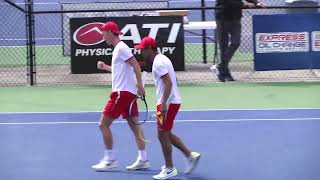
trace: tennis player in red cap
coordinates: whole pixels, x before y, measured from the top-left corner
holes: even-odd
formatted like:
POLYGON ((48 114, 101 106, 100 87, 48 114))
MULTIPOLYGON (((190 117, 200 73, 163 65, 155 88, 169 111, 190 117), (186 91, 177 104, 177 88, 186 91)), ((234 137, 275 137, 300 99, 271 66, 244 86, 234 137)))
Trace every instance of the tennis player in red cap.
POLYGON ((150 163, 148 160, 145 148, 145 143, 141 138, 142 131, 139 126, 135 125, 134 122, 138 115, 138 107, 134 108, 132 113, 135 117, 129 116, 129 110, 130 104, 136 97, 137 93, 143 95, 145 94, 144 88, 142 83, 141 74, 141 69, 130 48, 118 38, 122 33, 115 22, 109 21, 104 24, 101 29, 104 39, 108 45, 114 46, 112 58, 112 67, 100 61, 97 64, 98 69, 102 70, 111 71, 112 75, 112 91, 110 95, 110 98, 105 107, 102 114, 99 125, 103 138, 105 146, 104 158, 97 164, 92 166, 93 169, 97 171, 105 171, 117 167, 117 159, 114 150, 112 133, 110 127, 113 121, 121 115, 125 119, 126 119, 135 137, 136 143, 138 147, 138 156, 136 161, 131 165, 126 167, 129 170, 138 170, 150 168, 150 163))
POLYGON ((157 103, 157 117, 158 135, 159 139, 162 149, 165 161, 165 166, 163 166, 161 172, 157 175, 153 176, 154 179, 168 179, 178 175, 177 169, 173 166, 172 155, 172 145, 179 149, 186 157, 186 166, 185 173, 187 174, 191 173, 196 166, 200 158, 200 154, 196 152, 192 152, 181 140, 181 139, 172 132, 175 117, 179 110, 181 103, 181 97, 178 88, 176 79, 176 75, 172 64, 169 58, 162 54, 158 53, 157 48, 157 42, 151 37, 144 37, 139 45, 135 46, 136 49, 141 49, 141 52, 145 60, 152 64, 152 73, 155 83, 156 87, 157 103))

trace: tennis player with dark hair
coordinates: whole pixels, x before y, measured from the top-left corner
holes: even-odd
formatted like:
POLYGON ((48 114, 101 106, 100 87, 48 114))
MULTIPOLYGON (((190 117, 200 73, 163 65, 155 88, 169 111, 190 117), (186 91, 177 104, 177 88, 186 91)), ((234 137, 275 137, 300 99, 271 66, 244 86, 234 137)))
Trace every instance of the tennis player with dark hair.
POLYGON ((235 81, 231 74, 229 68, 229 63, 237 49, 239 48, 241 40, 241 26, 242 8, 266 7, 264 3, 261 3, 256 0, 244 0, 246 1, 238 0, 217 0, 216 3, 217 10, 216 11, 217 33, 217 36, 220 48, 220 57, 221 61, 220 64, 212 66, 210 69, 215 72, 221 82, 230 81, 235 81))
POLYGON ((139 126, 135 125, 134 122, 138 115, 138 109, 136 105, 132 110, 132 116, 129 116, 129 107, 131 103, 136 97, 137 93, 143 95, 145 94, 144 88, 142 83, 141 74, 141 69, 130 48, 118 38, 122 33, 115 22, 107 22, 102 26, 101 30, 103 34, 103 37, 107 44, 114 46, 112 61, 112 67, 100 61, 97 64, 98 69, 103 70, 111 71, 112 75, 112 91, 110 95, 110 98, 105 107, 102 114, 99 125, 103 138, 105 146, 104 158, 97 164, 92 166, 93 169, 97 171, 105 171, 117 167, 117 161, 114 150, 113 143, 113 137, 110 128, 113 121, 121 115, 125 119, 126 119, 135 137, 135 140, 138 147, 138 158, 133 164, 127 167, 128 170, 135 170, 146 169, 150 167, 145 148, 145 142, 140 138, 142 131, 139 126), (136 78, 138 86, 135 79, 136 78))
POLYGON ((192 152, 181 140, 181 139, 172 132, 175 117, 179 110, 181 103, 181 99, 176 80, 175 72, 172 64, 169 58, 162 54, 158 53, 157 48, 157 42, 152 37, 146 37, 142 39, 140 44, 135 46, 136 49, 141 49, 141 52, 144 58, 147 63, 152 63, 152 72, 156 87, 157 103, 157 116, 158 136, 162 149, 165 161, 165 166, 163 166, 161 172, 157 175, 153 176, 154 179, 168 179, 173 177, 177 175, 178 173, 177 169, 173 166, 172 155, 172 144, 177 148, 185 155, 187 163, 185 173, 188 174, 195 168, 200 158, 200 154, 196 152, 192 152))

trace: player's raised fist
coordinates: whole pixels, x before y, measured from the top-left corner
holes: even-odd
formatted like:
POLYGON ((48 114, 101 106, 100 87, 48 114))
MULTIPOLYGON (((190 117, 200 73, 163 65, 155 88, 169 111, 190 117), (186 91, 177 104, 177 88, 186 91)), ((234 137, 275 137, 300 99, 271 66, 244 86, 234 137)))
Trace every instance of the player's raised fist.
POLYGON ((101 70, 105 70, 105 63, 101 61, 98 61, 97 64, 97 68, 101 70))

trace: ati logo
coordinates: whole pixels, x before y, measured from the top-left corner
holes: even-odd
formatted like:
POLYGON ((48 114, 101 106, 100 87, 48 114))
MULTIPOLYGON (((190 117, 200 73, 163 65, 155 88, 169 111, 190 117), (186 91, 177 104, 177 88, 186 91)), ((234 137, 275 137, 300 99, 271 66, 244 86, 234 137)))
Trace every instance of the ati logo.
POLYGON ((74 33, 73 36, 74 41, 78 44, 86 46, 89 46, 98 44, 104 41, 102 35, 102 33, 100 29, 104 24, 104 23, 99 22, 96 22, 92 23, 86 24, 77 29, 74 33))
MULTIPOLYGON (((104 23, 99 22, 95 22, 93 23, 85 24, 76 30, 73 35, 73 40, 78 44, 85 46, 89 46, 98 44, 103 42, 104 41, 102 35, 102 33, 100 29, 104 23)), ((132 43, 134 44, 139 44, 141 40, 143 37, 140 36, 139 30, 137 24, 126 24, 121 30, 122 33, 123 31, 123 35, 119 36, 121 40, 130 41, 134 42, 132 43)), ((167 29, 171 26, 170 25, 169 23, 156 23, 152 24, 143 24, 142 26, 142 30, 140 31, 146 31, 146 29, 149 29, 149 36, 156 38, 160 29, 167 29)), ((176 41, 181 27, 181 23, 173 23, 170 30, 167 41, 167 43, 175 43, 176 41)))

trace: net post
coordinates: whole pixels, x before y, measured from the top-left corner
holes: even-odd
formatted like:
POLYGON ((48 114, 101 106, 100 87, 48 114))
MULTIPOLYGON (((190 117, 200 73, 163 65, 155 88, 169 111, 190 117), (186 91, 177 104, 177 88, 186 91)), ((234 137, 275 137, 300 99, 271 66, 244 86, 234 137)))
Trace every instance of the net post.
MULTIPOLYGON (((206 65, 207 61, 207 52, 206 37, 207 37, 206 30, 202 30, 202 41, 203 57, 203 63, 205 63, 206 65)), ((204 9, 205 7, 205 0, 201 0, 201 6, 203 9, 201 11, 201 21, 206 21, 206 10, 204 9)))
POLYGON ((25 0, 26 12, 26 37, 27 57, 27 63, 28 71, 29 83, 31 86, 35 85, 36 81, 35 74, 36 73, 35 70, 35 29, 34 25, 35 25, 33 10, 33 0, 25 0))

